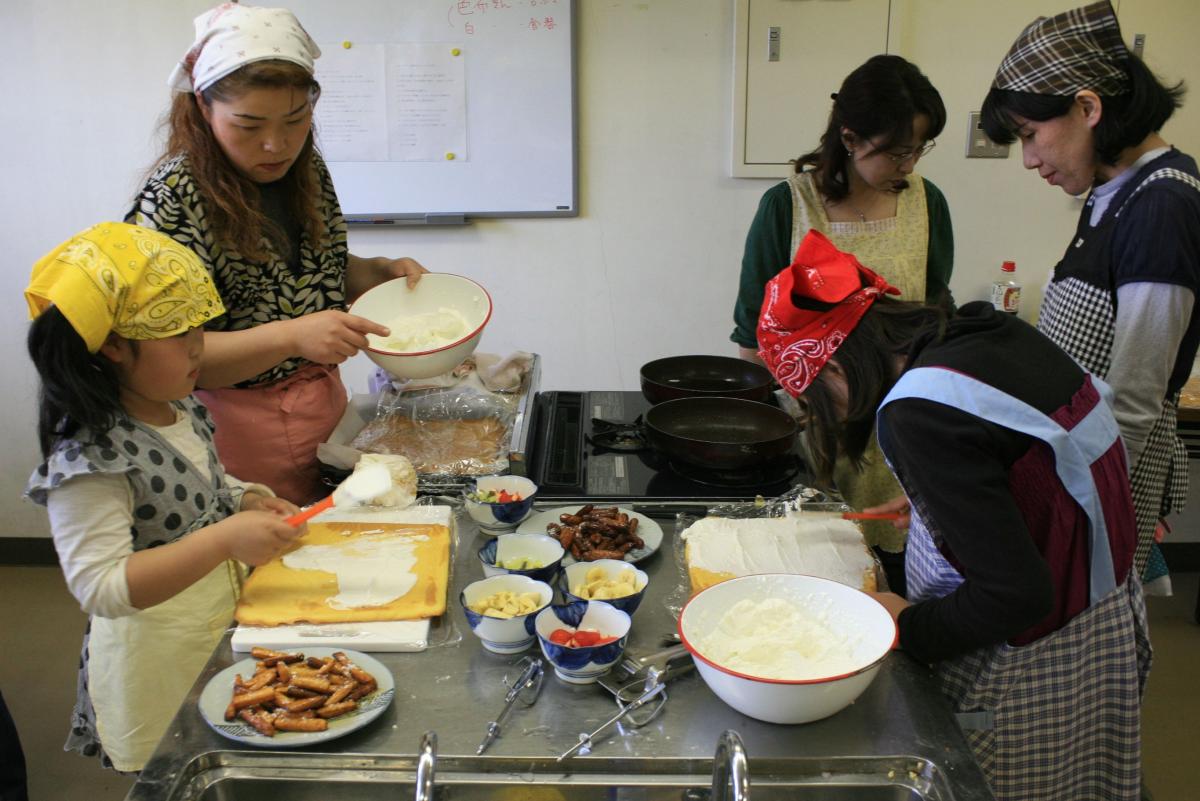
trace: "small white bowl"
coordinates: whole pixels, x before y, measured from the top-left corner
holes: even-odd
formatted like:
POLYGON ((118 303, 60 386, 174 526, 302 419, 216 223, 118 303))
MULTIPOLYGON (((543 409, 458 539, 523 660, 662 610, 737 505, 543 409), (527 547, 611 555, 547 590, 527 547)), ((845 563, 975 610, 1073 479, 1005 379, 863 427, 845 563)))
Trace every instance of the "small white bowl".
POLYGON ((467 585, 460 594, 460 601, 470 628, 480 639, 485 649, 499 654, 513 654, 523 652, 533 645, 536 638, 534 622, 536 616, 550 604, 553 598, 553 590, 549 584, 519 575, 501 575, 483 579, 467 585), (530 613, 510 618, 496 618, 473 611, 470 606, 502 591, 517 593, 536 592, 539 596, 539 606, 530 613))
POLYGON ((568 602, 589 600, 578 595, 573 591, 585 583, 585 578, 589 571, 596 568, 603 570, 606 580, 613 580, 626 573, 633 575, 635 591, 631 594, 615 598, 605 598, 599 599, 632 616, 641 603, 648 585, 648 575, 630 563, 611 559, 603 559, 590 562, 577 562, 568 566, 563 570, 559 586, 564 598, 568 602))
POLYGON ((456 309, 467 321, 467 330, 460 339, 437 348, 419 351, 398 351, 385 347, 383 338, 369 333, 366 353, 369 358, 393 376, 409 379, 432 377, 451 371, 473 353, 492 314, 492 301, 486 290, 474 281, 460 276, 444 273, 424 274, 414 289, 408 289, 406 278, 396 278, 377 285, 358 297, 349 309, 350 313, 387 326, 399 317, 435 313, 444 308, 456 309))
POLYGON ((533 504, 538 492, 538 486, 531 480, 521 476, 503 475, 479 477, 463 494, 464 506, 468 514, 485 533, 493 533, 513 529, 533 513, 533 504), (502 490, 521 496, 521 500, 505 502, 489 502, 477 500, 471 496, 476 493, 500 492, 502 490))
POLYGON ((549 606, 538 613, 533 623, 542 652, 554 667, 556 675, 564 681, 573 684, 592 684, 622 657, 632 622, 629 615, 604 602, 592 601, 549 606), (556 644, 550 640, 551 633, 560 628, 577 629, 594 629, 604 636, 614 636, 619 639, 607 644, 587 647, 572 647, 556 644))
POLYGON ((834 581, 810 576, 786 574, 761 574, 731 579, 704 589, 691 598, 681 612, 678 628, 682 641, 692 655, 701 676, 710 689, 727 704, 747 716, 768 722, 789 724, 809 722, 831 716, 853 702, 872 682, 880 666, 897 642, 898 630, 888 610, 868 594, 834 581), (848 656, 838 674, 791 679, 770 678, 742 673, 707 656, 696 644, 707 645, 725 614, 741 600, 781 599, 817 617, 846 637, 848 656))
POLYGON ((523 575, 552 585, 559 571, 565 552, 560 543, 551 536, 539 534, 504 534, 486 543, 479 551, 479 557, 484 575, 489 577, 510 574, 523 575), (512 559, 533 561, 542 565, 535 568, 507 568, 500 565, 512 559))

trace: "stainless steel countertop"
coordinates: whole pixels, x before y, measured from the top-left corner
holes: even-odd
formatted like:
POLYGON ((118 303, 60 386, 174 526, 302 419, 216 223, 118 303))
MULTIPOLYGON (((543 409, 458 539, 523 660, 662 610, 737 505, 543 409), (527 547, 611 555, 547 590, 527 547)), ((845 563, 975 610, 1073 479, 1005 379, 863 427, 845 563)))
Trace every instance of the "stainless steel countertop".
MULTIPOLYGON (((500 736, 479 760, 505 771, 518 762, 527 762, 534 781, 545 772, 602 769, 607 760, 619 760, 627 771, 653 773, 667 764, 710 763, 719 735, 728 728, 740 733, 749 756, 752 781, 756 764, 769 764, 773 771, 813 771, 842 759, 890 757, 916 780, 930 762, 946 780, 930 797, 983 801, 992 797, 946 702, 936 687, 930 671, 899 652, 890 655, 873 683, 852 706, 825 720, 799 725, 768 724, 743 716, 718 699, 693 670, 669 683, 666 712, 642 729, 621 729, 595 742, 592 752, 555 767, 553 759, 616 711, 612 696, 598 685, 572 686, 554 678, 550 663, 541 696, 532 707, 516 705, 500 736)), ((415 759, 423 731, 437 731, 439 760, 474 756, 487 724, 499 712, 507 684, 517 676, 519 656, 501 656, 485 651, 466 623, 458 599, 459 589, 482 576, 476 552, 486 540, 464 514, 458 516, 447 616, 461 638, 457 644, 434 647, 422 653, 373 653, 393 673, 396 685, 395 701, 381 717, 359 731, 325 743, 292 750, 287 760, 328 764, 335 755, 346 766, 380 765, 394 758, 406 764, 415 759)), ((281 753, 246 746, 218 735, 203 721, 196 706, 200 693, 211 676, 246 655, 233 653, 225 635, 126 801, 180 797, 171 791, 192 780, 198 766, 216 764, 230 752, 247 762, 281 753)), ((647 596, 635 616, 628 653, 657 651, 662 637, 676 629, 669 602, 678 603, 685 575, 675 556, 675 521, 660 519, 665 535, 662 549, 639 565, 651 575, 647 596)))

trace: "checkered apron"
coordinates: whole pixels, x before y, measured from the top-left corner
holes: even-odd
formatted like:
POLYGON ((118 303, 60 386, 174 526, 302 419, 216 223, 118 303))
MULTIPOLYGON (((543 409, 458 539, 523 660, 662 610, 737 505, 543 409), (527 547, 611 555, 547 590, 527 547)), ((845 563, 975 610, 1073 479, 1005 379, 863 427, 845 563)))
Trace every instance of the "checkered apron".
MULTIPOLYGON (((919 368, 906 372, 879 407, 901 398, 920 398, 944 404, 1046 442, 1054 452, 1056 473, 1090 519, 1090 607, 1057 631, 1020 648, 1003 643, 939 663, 935 668, 943 691, 953 703, 967 737, 997 799, 1001 801, 1079 801, 1083 799, 1138 799, 1140 790, 1140 700, 1151 658, 1142 588, 1134 572, 1119 587, 1115 581, 1105 519, 1090 467, 1120 437, 1117 426, 1105 404, 1098 403, 1084 419, 1068 430, 1029 405, 967 375, 940 368, 919 368)), ((912 512, 906 567, 910 602, 945 596, 964 580, 939 551, 936 524, 921 513, 925 506, 920 496, 909 492, 912 512)), ((1095 381, 1106 401, 1112 391, 1095 381)))
MULTIPOLYGON (((1179 180, 1200 192, 1200 183, 1192 176, 1175 169, 1159 169, 1149 174, 1126 196, 1115 213, 1108 213, 1094 229, 1089 223, 1091 200, 1082 213, 1073 244, 1056 267, 1053 280, 1047 288, 1037 328, 1073 357, 1085 370, 1103 379, 1111 366, 1116 307, 1116 291, 1111 278, 1113 271, 1111 243, 1121 212, 1150 184, 1159 180, 1179 180)), ((1137 464, 1132 466, 1130 480, 1138 531, 1134 563, 1137 576, 1143 576, 1159 518, 1182 510, 1187 497, 1188 463, 1186 447, 1177 435, 1178 391, 1163 398, 1160 416, 1152 426, 1137 464)))

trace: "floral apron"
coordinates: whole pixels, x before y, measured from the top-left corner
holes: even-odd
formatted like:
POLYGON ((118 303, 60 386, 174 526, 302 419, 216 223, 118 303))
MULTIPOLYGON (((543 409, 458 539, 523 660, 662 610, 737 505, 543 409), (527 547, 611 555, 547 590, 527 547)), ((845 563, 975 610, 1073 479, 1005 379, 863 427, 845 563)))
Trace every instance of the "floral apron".
MULTIPOLYGON (((1140 790, 1140 701, 1151 657, 1142 588, 1133 570, 1125 582, 1116 585, 1106 523, 1090 467, 1120 438, 1116 422, 1103 408, 1110 402, 1111 390, 1093 378, 1104 400, 1070 430, 1022 401, 966 375, 941 368, 916 368, 905 373, 879 407, 901 398, 918 398, 944 404, 1045 442, 1054 451, 1055 469, 1065 488, 1087 514, 1091 536, 1089 607, 1060 629, 1026 646, 999 644, 939 663, 935 668, 943 691, 953 704, 978 761, 999 801, 1073 801, 1087 798, 1138 799, 1140 790)), ((921 518, 922 499, 910 495, 912 514, 906 567, 911 602, 948 595, 965 580, 938 549, 939 534, 934 521, 921 518)))
MULTIPOLYGON (((915 173, 909 176, 909 187, 897 195, 896 215, 892 218, 862 222, 830 222, 811 172, 801 172, 787 178, 792 194, 793 224, 790 252, 794 253, 810 228, 823 232, 838 249, 850 253, 901 291, 900 299, 924 301, 926 295, 929 225, 924 181, 915 173)), ((873 433, 860 468, 842 456, 835 465, 833 481, 848 504, 858 510, 900 497, 901 492, 879 451, 876 438, 873 433)), ((898 554, 904 550, 905 532, 896 528, 888 521, 863 521, 861 525, 868 545, 898 554)))

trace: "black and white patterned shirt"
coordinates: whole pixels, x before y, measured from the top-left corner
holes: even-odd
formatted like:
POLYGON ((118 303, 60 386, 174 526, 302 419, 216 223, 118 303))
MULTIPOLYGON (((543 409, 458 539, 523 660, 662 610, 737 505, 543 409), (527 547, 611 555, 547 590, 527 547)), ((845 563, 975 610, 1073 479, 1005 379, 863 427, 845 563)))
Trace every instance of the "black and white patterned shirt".
MULTIPOLYGON (((287 260, 275 256, 267 263, 249 261, 217 238, 206 212, 205 201, 194 182, 185 156, 176 157, 160 165, 144 186, 124 221, 165 233, 194 251, 208 267, 228 313, 208 324, 211 330, 230 331, 246 330, 267 322, 292 319, 321 310, 346 308, 345 279, 348 262, 347 229, 329 172, 319 155, 312 155, 321 184, 320 210, 327 227, 322 240, 313 244, 306 235, 300 237, 299 270, 290 266, 287 260)), ((240 384, 244 387, 271 383, 285 378, 309 364, 305 359, 291 358, 240 384)))

